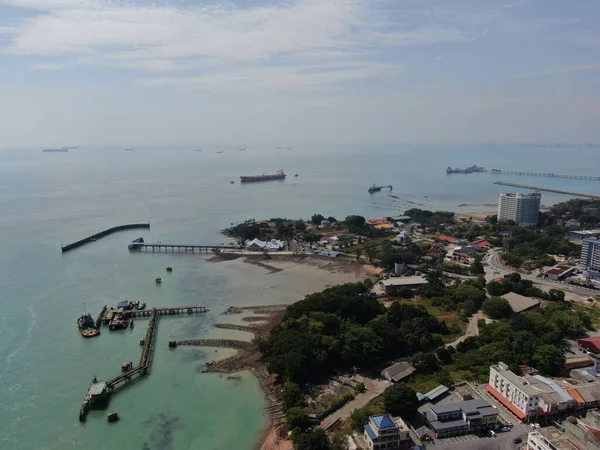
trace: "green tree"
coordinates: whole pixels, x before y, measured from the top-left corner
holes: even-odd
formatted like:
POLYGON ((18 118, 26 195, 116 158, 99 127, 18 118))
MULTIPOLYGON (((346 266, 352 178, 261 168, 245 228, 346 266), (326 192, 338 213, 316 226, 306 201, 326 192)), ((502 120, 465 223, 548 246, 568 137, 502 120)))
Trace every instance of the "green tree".
POLYGON ((482 263, 479 259, 476 259, 471 265, 469 270, 472 275, 477 275, 484 274, 485 272, 484 267, 482 263))
POLYGON ((333 223, 337 222, 336 218, 332 216, 328 216, 330 217, 327 217, 327 221, 331 222, 329 223, 333 223))
POLYGON ((565 363, 565 356, 561 349, 552 345, 541 345, 536 348, 532 358, 536 368, 546 375, 558 375, 563 371, 565 363))
POLYGON ((308 428, 310 424, 308 416, 305 409, 301 407, 291 407, 286 412, 286 418, 287 422, 291 429, 299 428, 303 430, 308 428))
POLYGON ((318 429, 311 432, 294 432, 292 439, 295 446, 295 450, 332 450, 330 443, 324 430, 318 429))
POLYGON ((495 319, 499 319, 509 317, 512 312, 512 309, 508 301, 502 298, 496 297, 492 297, 484 301, 482 306, 483 312, 491 318, 495 319))
POLYGON ((366 220, 363 216, 355 215, 349 215, 351 216, 347 216, 344 222, 351 230, 355 229, 359 229, 365 226, 366 220))
POLYGON ((373 415, 373 410, 368 406, 367 406, 353 410, 350 416, 350 425, 352 429, 357 430, 362 430, 363 426, 369 422, 369 417, 373 415))
POLYGON ((311 223, 314 225, 320 225, 323 220, 325 220, 325 218, 323 215, 319 214, 313 214, 311 218, 311 223))
POLYGON ((282 394, 282 399, 284 406, 286 410, 295 407, 301 407, 305 406, 304 396, 298 384, 289 381, 285 383, 285 385, 282 394))
POLYGON ((551 290, 547 293, 549 294, 549 299, 553 301, 564 301, 565 299, 565 292, 561 290, 557 289, 549 289, 551 290))
POLYGON ((341 436, 339 435, 332 438, 330 446, 331 450, 348 450, 348 441, 347 441, 345 436, 341 436))
POLYGON ((441 347, 437 349, 436 355, 437 357, 443 365, 448 365, 452 363, 452 357, 449 351, 444 347, 441 347))
POLYGON ((383 392, 384 406, 385 411, 393 415, 396 415, 406 419, 411 417, 416 413, 418 406, 418 402, 415 391, 403 383, 398 383, 390 386, 383 392))
POLYGON ((437 357, 433 353, 417 352, 411 359, 411 363, 418 373, 431 373, 437 371, 439 368, 437 357))
POLYGON ((357 261, 359 261, 362 255, 362 250, 359 248, 355 250, 356 260, 357 261))

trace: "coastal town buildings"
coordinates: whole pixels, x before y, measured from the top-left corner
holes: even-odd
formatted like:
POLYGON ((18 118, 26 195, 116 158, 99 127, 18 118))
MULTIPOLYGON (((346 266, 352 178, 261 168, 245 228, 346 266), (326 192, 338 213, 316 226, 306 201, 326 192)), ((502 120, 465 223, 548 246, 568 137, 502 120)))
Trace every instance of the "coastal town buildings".
POLYGON ((409 429, 405 422, 400 417, 394 418, 388 414, 373 416, 369 418, 368 424, 364 426, 364 438, 367 444, 368 450, 400 450, 412 447, 412 441, 409 436, 409 429))
POLYGON ((407 361, 403 361, 392 365, 384 369, 381 373, 382 376, 389 381, 396 382, 402 381, 407 378, 415 372, 415 368, 407 361))
POLYGON ((541 194, 537 192, 532 194, 512 193, 504 193, 500 194, 498 205, 498 210, 497 217, 499 222, 508 221, 512 221, 521 226, 534 226, 537 224, 541 201, 541 194))
POLYGON ((407 277, 392 277, 388 279, 384 279, 379 282, 381 286, 388 295, 393 295, 398 289, 403 288, 417 288, 423 286, 429 282, 422 276, 409 276, 407 277))
POLYGON ((540 306, 540 300, 530 297, 526 297, 519 294, 512 292, 507 293, 501 296, 508 302, 512 309, 515 314, 519 314, 520 313, 540 306))
POLYGON ((590 275, 597 275, 595 278, 600 276, 600 239, 596 237, 597 238, 590 238, 582 240, 582 246, 580 262, 584 269, 592 273, 590 275))
POLYGON ((443 438, 490 430, 494 430, 498 428, 498 409, 483 399, 474 399, 465 401, 433 406, 423 414, 427 424, 437 438, 443 438))
MULTIPOLYGON (((600 378, 597 371, 592 368, 588 369, 586 374, 576 376, 571 379, 553 379, 538 375, 526 375, 520 376, 511 371, 505 363, 500 362, 490 367, 490 378, 489 383, 486 387, 487 392, 495 398, 520 420, 529 421, 544 417, 566 416, 575 412, 600 406, 600 378)), ((589 361, 573 361, 574 365, 589 364, 589 361)))
POLYGON ((589 410, 584 418, 569 417, 563 422, 561 427, 544 427, 529 433, 527 441, 528 449, 543 450, 600 450, 600 412, 597 410, 589 410))

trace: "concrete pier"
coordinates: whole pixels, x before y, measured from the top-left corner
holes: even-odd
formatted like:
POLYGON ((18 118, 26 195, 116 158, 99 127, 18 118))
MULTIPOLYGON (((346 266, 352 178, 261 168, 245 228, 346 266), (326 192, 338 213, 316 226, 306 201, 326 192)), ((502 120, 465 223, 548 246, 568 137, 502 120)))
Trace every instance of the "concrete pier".
POLYGON ((63 253, 71 250, 86 244, 86 243, 93 242, 99 239, 115 232, 132 229, 137 229, 142 228, 147 229, 151 228, 149 223, 135 223, 133 224, 128 224, 116 226, 105 230, 80 240, 64 246, 61 246, 61 250, 63 253))
POLYGON ((129 251, 164 252, 204 252, 217 251, 227 249, 241 250, 243 247, 235 245, 205 245, 183 244, 173 244, 151 243, 142 243, 134 242, 128 245, 129 251))

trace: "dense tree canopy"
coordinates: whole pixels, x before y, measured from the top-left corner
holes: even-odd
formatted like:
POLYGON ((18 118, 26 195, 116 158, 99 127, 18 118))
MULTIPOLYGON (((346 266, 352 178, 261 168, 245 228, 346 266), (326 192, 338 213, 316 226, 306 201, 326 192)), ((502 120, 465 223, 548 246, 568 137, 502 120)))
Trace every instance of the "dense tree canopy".
POLYGON ((492 297, 484 301, 482 306, 483 312, 493 319, 497 319, 506 318, 512 313, 512 309, 508 301, 503 298, 496 297, 492 297))
POLYGON ((387 310, 374 298, 369 295, 366 286, 362 283, 335 286, 312 295, 288 307, 283 322, 272 330, 268 338, 258 343, 270 370, 293 382, 302 383, 336 370, 348 370, 354 366, 365 367, 382 360, 407 355, 431 348, 434 344, 433 334, 448 334, 445 324, 441 324, 421 306, 393 303, 387 310))
POLYGON ((385 411, 396 416, 400 416, 405 419, 412 417, 416 413, 418 406, 418 402, 415 391, 403 383, 394 383, 383 392, 384 406, 385 411))

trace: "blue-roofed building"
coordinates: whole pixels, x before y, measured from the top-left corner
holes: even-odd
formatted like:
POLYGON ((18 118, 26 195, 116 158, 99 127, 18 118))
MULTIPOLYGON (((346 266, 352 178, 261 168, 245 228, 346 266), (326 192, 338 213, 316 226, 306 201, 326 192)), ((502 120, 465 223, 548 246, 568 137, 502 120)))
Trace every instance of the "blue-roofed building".
POLYGON ((369 450, 400 450, 412 447, 412 441, 409 436, 409 430, 406 424, 399 418, 394 418, 388 414, 373 416, 369 418, 369 423, 364 426, 364 437, 369 450))

